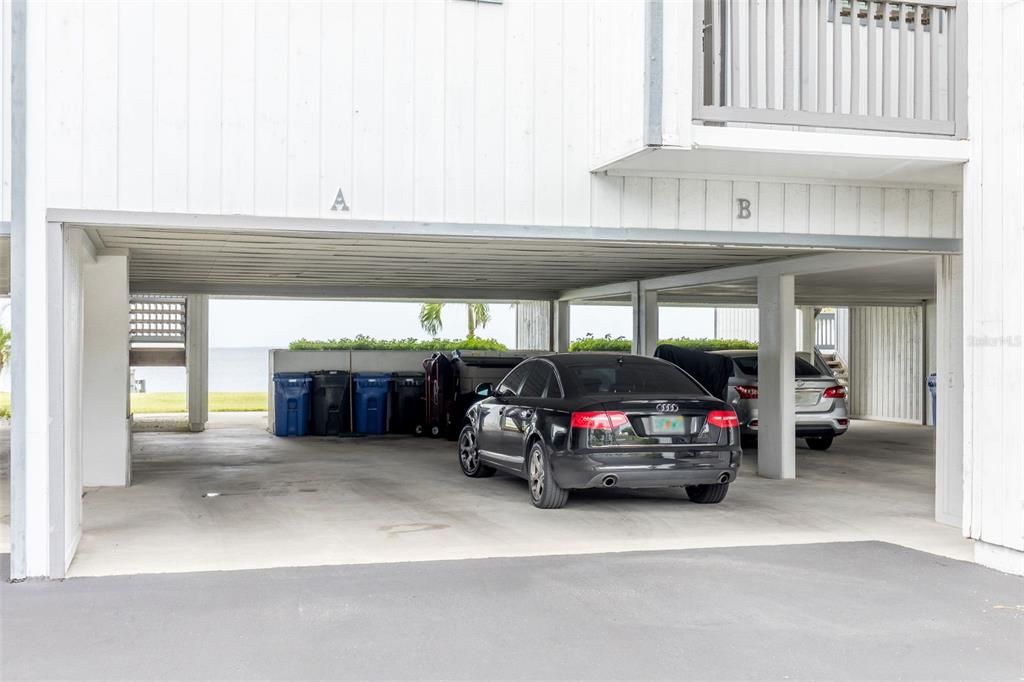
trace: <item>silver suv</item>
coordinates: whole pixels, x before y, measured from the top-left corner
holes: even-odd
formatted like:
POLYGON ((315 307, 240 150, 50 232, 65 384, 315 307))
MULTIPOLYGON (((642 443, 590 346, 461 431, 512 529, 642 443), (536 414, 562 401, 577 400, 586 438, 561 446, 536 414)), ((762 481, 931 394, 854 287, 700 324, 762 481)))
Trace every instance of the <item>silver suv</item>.
MULTIPOLYGON (((826 370, 819 369, 799 356, 795 357, 796 381, 795 397, 796 411, 796 437, 805 439, 809 448, 816 450, 828 450, 835 437, 845 433, 849 425, 846 389, 826 370)), ((727 402, 733 406, 738 416, 742 435, 749 441, 755 439, 759 428, 758 413, 758 357, 756 349, 733 351, 714 351, 718 355, 728 356, 733 362, 733 373, 729 380, 727 402)))

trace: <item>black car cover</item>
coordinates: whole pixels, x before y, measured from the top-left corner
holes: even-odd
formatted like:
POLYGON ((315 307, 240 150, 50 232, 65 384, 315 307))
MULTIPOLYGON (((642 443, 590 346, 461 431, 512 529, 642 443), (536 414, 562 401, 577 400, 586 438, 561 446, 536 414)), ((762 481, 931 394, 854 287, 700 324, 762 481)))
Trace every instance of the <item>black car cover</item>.
POLYGON ((680 347, 666 344, 662 344, 655 349, 654 357, 665 360, 674 364, 688 373, 710 392, 713 396, 727 400, 728 381, 732 373, 732 360, 724 356, 680 347))

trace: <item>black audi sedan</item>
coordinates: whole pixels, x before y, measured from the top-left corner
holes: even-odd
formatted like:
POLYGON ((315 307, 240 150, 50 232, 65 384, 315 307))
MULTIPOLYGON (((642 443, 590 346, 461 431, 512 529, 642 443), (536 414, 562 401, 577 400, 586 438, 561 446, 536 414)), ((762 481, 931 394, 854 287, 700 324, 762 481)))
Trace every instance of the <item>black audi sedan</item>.
POLYGON ((533 505, 550 510, 564 506, 570 490, 601 487, 646 488, 683 486, 692 502, 717 504, 726 496, 730 482, 735 480, 741 459, 738 418, 733 410, 673 364, 655 358, 609 353, 572 353, 533 357, 516 366, 496 387, 482 383, 476 390, 486 397, 469 408, 458 442, 459 463, 465 476, 477 478, 492 476, 498 469, 527 479, 533 505))

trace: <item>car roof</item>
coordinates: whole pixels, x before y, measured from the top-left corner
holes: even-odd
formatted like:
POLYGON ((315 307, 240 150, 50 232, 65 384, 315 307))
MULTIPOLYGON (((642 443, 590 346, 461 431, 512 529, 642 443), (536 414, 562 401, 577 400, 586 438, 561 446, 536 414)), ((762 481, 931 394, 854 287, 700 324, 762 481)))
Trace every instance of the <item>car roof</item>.
POLYGON ((628 352, 574 352, 570 353, 558 353, 535 356, 533 358, 542 358, 550 361, 559 367, 606 366, 611 362, 615 362, 620 358, 633 362, 642 362, 671 364, 659 359, 646 356, 634 355, 628 352))

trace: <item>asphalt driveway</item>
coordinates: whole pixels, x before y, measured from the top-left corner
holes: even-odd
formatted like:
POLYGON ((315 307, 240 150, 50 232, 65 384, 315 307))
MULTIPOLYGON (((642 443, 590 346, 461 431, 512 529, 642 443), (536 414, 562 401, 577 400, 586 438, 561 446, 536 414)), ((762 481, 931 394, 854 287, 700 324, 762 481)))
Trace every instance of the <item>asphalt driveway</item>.
POLYGON ((616 679, 1019 679, 1024 677, 1024 580, 970 564, 883 543, 859 542, 807 545, 447 561, 73 579, 0 585, 2 679, 616 679))

